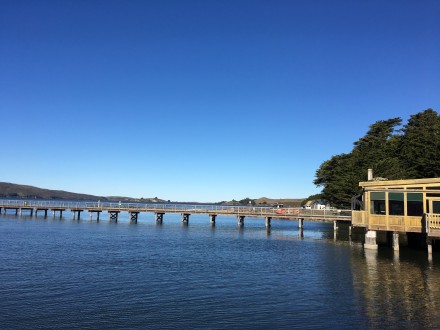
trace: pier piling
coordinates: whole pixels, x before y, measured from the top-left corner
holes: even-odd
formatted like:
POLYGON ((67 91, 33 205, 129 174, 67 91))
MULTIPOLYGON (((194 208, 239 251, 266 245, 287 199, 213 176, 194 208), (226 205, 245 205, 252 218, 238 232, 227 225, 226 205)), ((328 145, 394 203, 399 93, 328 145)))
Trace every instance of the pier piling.
POLYGON ((90 220, 93 220, 93 213, 96 213, 97 215, 96 220, 99 221, 100 219, 100 215, 101 211, 93 210, 89 210, 90 216, 90 220))
POLYGON ((399 251, 399 232, 393 232, 392 235, 392 246, 394 251, 399 251))
POLYGON ((108 213, 109 213, 109 217, 110 221, 112 221, 117 222, 118 220, 118 216, 120 212, 119 210, 109 210, 108 213))
POLYGON ((244 220, 245 216, 241 215, 238 215, 237 218, 238 222, 238 226, 241 227, 245 226, 244 225, 244 220))
POLYGON ((433 240, 429 238, 426 241, 427 245, 427 249, 428 255, 432 255, 432 248, 433 240))
POLYGON ((77 220, 80 220, 80 215, 83 210, 71 210, 73 217, 73 219, 74 221, 76 217, 77 220))
POLYGON ((268 230, 271 226, 271 219, 273 218, 269 217, 266 217, 265 220, 265 225, 268 230))
POLYGON ((376 241, 376 231, 371 230, 367 230, 367 231, 365 235, 365 241, 364 248, 367 249, 378 249, 378 247, 376 241))
POLYGON ((163 222, 163 219, 164 213, 159 212, 155 212, 155 216, 156 222, 161 223, 163 222))
POLYGON ((215 226, 216 220, 216 216, 218 215, 214 214, 211 214, 209 215, 210 219, 210 224, 214 226, 215 226))
POLYGON ((135 211, 131 211, 129 212, 130 216, 130 221, 136 223, 137 223, 138 219, 139 212, 135 211))
POLYGON ((189 222, 189 220, 190 214, 186 213, 183 213, 181 214, 182 218, 182 222, 188 224, 189 222))

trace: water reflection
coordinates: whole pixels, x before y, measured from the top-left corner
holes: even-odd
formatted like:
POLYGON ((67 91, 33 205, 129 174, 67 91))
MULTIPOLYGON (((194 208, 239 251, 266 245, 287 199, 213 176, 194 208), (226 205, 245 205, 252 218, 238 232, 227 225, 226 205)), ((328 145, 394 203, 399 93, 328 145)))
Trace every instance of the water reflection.
POLYGON ((266 235, 268 238, 271 234, 271 229, 269 225, 267 228, 266 226, 266 235))
POLYGON ((353 285, 358 294, 362 296, 363 312, 368 316, 371 326, 375 328, 391 321, 396 327, 427 328, 437 328, 440 324, 440 272, 429 263, 425 253, 418 251, 405 250, 394 254, 392 250, 367 250, 360 249, 353 250, 352 259, 353 285))

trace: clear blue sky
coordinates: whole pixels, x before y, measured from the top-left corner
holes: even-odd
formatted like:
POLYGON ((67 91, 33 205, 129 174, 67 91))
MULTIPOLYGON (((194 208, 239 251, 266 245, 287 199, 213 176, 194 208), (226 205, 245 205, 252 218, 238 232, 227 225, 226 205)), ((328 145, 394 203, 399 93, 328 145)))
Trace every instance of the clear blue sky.
POLYGON ((178 201, 196 201, 211 202, 249 197, 298 198, 320 192, 313 184, 315 172, 322 162, 334 155, 351 151, 353 143, 367 132, 368 126, 379 120, 400 117, 406 122, 409 116, 429 108, 440 110, 440 1, 420 0, 299 1, 291 0, 101 0, 26 1, 16 0, 0 0, 0 113, 2 142, 0 167, 1 181, 100 195, 120 195, 136 197, 156 197, 178 201))

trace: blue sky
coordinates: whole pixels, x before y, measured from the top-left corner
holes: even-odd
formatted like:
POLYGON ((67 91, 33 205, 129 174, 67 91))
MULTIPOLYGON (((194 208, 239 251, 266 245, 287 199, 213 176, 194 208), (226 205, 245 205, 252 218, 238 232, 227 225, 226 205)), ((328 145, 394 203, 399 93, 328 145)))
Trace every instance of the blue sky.
POLYGON ((44 1, 0 0, 0 104, 2 147, 0 169, 1 181, 107 196, 156 197, 178 201, 214 202, 248 197, 293 198, 307 197, 320 191, 313 183, 315 172, 322 162, 334 155, 351 151, 353 143, 367 132, 368 126, 379 120, 400 117, 406 122, 409 116, 429 108, 440 111, 440 1, 392 0, 329 1, 235 0, 154 0, 136 1, 108 0, 44 1))

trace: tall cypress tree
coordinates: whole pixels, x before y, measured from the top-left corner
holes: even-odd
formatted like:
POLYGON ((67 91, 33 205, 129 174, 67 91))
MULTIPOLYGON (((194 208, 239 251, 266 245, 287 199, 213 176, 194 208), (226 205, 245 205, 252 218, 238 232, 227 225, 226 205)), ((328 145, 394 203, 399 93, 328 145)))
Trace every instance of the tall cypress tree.
POLYGON ((398 147, 398 143, 400 136, 396 134, 396 127, 401 124, 402 119, 400 117, 379 121, 370 126, 370 128, 366 135, 354 143, 354 148, 351 154, 355 160, 357 171, 357 181, 366 181, 367 172, 369 168, 373 169, 376 177, 382 177, 390 179, 402 179, 406 177, 406 172, 400 161, 398 147))
POLYGON ((397 137, 395 135, 395 127, 401 124, 401 118, 395 118, 383 121, 379 121, 370 126, 370 128, 366 135, 354 143, 354 148, 350 154, 343 154, 334 156, 329 160, 323 163, 316 172, 316 178, 313 182, 317 185, 323 187, 322 194, 324 199, 328 200, 332 205, 349 207, 351 198, 360 193, 359 182, 367 180, 367 172, 368 168, 372 168, 378 176, 388 177, 392 179, 402 175, 402 167, 399 160, 396 156, 397 137))
POLYGON ((357 188, 357 182, 353 181, 355 169, 353 167, 353 157, 349 154, 334 155, 330 160, 324 162, 316 172, 316 178, 314 181, 315 184, 323 187, 321 197, 329 202, 333 205, 349 207, 350 200, 357 188))
POLYGON ((366 135, 354 143, 353 150, 348 154, 337 155, 321 164, 316 173, 315 184, 322 187, 322 197, 337 206, 349 206, 351 196, 359 194, 358 182, 367 180, 367 172, 369 168, 373 169, 375 177, 383 177, 389 179, 412 179, 419 178, 440 177, 440 116, 432 108, 427 110, 411 116, 407 124, 400 130, 396 131, 396 127, 401 125, 401 118, 395 118, 379 121, 370 126, 366 135))
POLYGON ((440 177, 440 117, 437 112, 431 109, 428 109, 424 111, 411 116, 407 124, 402 129, 403 134, 400 139, 400 155, 402 162, 409 172, 411 178, 423 178, 440 177))

